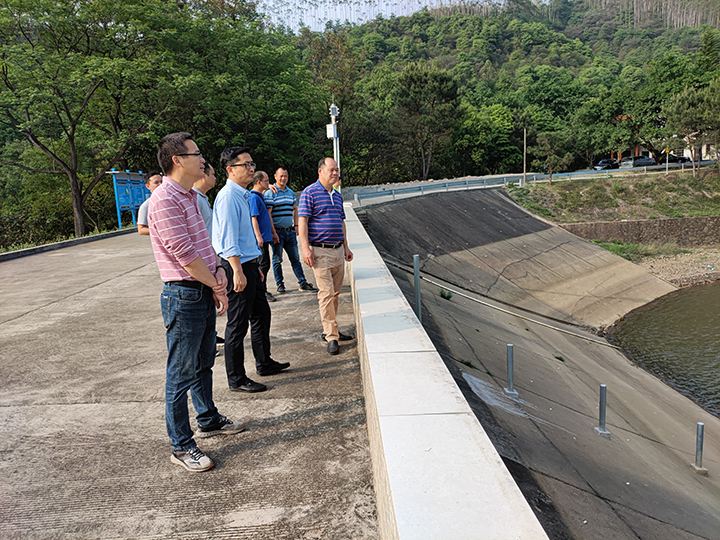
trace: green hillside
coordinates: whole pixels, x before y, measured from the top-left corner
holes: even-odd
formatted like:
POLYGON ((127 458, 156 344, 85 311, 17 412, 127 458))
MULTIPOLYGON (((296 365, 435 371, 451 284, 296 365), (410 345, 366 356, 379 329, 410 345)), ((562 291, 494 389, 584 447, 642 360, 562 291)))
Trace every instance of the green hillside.
MULTIPOLYGON (((115 227, 114 199, 107 169, 156 170, 155 145, 165 132, 190 130, 207 160, 216 165, 223 147, 247 144, 260 168, 270 171, 281 164, 289 169, 293 187, 300 189, 316 179, 316 160, 332 151, 324 130, 331 101, 340 106, 341 166, 346 186, 521 171, 523 162, 523 134, 527 134, 529 170, 555 172, 584 167, 603 157, 641 145, 656 154, 667 145, 683 147, 685 134, 694 134, 690 144, 714 143, 720 130, 720 41, 717 0, 597 0, 505 1, 500 8, 481 2, 356 25, 335 23, 321 33, 273 28, 252 3, 205 0, 174 3, 163 0, 86 0, 6 0, 0 10, 0 247, 39 242, 115 227)), ((218 170, 220 187, 225 173, 218 170)))
MULTIPOLYGON (((483 16, 458 13, 442 17, 426 11, 407 17, 379 20, 358 27, 332 26, 324 36, 305 32, 298 41, 318 85, 327 88, 341 107, 345 179, 352 184, 360 184, 521 171, 524 128, 527 132, 530 169, 556 172, 585 167, 614 151, 629 151, 640 144, 657 155, 670 139, 673 146, 683 145, 671 137, 695 127, 681 125, 682 119, 668 123, 674 96, 687 88, 706 88, 718 75, 718 32, 706 25, 674 27, 660 9, 636 15, 624 8, 632 2, 564 2, 541 5, 514 1, 504 10, 483 16)), ((707 7, 704 17, 711 18, 714 3, 686 2, 707 7)), ((648 2, 649 8, 669 4, 648 2)), ((675 106, 685 110, 687 101, 675 106)))

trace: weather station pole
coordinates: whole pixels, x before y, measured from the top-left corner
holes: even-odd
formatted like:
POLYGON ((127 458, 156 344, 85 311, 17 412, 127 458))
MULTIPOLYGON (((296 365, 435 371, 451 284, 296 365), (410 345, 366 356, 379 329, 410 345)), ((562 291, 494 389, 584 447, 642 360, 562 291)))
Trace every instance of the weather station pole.
POLYGON ((331 105, 329 110, 332 123, 327 125, 327 137, 333 140, 333 148, 334 158, 337 164, 339 171, 340 169, 340 155, 339 140, 337 126, 337 118, 339 114, 339 109, 333 102, 331 105))

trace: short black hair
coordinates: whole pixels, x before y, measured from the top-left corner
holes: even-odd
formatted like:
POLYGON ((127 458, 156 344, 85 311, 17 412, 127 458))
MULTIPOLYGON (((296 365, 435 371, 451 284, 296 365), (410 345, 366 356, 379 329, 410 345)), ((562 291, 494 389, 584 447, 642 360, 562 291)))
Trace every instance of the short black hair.
POLYGON ((170 174, 173 169, 173 164, 172 157, 186 152, 185 141, 192 139, 191 133, 183 132, 178 132, 169 134, 162 138, 158 145, 158 152, 157 156, 159 165, 166 175, 170 174))
POLYGON ((207 160, 204 164, 204 174, 207 176, 210 172, 210 168, 211 170, 212 166, 207 160))
POLYGON ((326 160, 329 158, 325 157, 321 159, 318 164, 318 169, 324 169, 326 165, 326 160))
POLYGON ((150 178, 157 175, 162 176, 164 175, 160 172, 153 171, 149 172, 143 173, 143 179, 145 184, 147 184, 150 182, 150 178))
POLYGON ((250 153, 250 147, 231 147, 226 149, 221 153, 220 162, 221 167, 224 171, 228 164, 233 164, 233 163, 239 155, 246 153, 250 153))

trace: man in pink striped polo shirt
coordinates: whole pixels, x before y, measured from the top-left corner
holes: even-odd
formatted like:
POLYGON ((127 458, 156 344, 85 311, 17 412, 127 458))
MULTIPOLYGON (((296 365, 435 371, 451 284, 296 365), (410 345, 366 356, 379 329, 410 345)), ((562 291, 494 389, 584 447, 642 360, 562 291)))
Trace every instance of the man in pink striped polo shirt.
POLYGON ((158 145, 158 161, 165 174, 163 181, 150 198, 148 224, 154 254, 164 286, 161 296, 161 305, 168 346, 165 398, 166 428, 172 444, 171 460, 192 472, 201 472, 214 467, 213 461, 197 448, 190 425, 187 395, 189 389, 197 415, 198 437, 241 433, 245 428, 245 424, 233 421, 219 414, 212 397, 212 369, 215 357, 216 311, 221 315, 226 311, 228 303, 226 290, 227 278, 214 251, 206 227, 197 207, 197 193, 192 190, 193 184, 204 175, 204 159, 188 133, 173 133, 163 138, 158 145))

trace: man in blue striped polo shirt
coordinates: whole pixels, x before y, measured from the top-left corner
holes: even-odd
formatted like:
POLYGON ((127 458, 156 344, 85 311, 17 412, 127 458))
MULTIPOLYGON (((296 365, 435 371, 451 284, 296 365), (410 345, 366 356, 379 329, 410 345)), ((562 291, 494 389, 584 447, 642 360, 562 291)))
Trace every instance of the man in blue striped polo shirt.
POLYGON ((278 237, 278 241, 272 244, 273 255, 272 264, 274 276, 278 293, 282 294, 286 292, 282 268, 282 262, 283 248, 287 254, 293 271, 298 281, 300 290, 314 292, 318 290, 312 284, 307 281, 299 258, 297 241, 298 223, 297 215, 298 207, 294 192, 288 185, 289 178, 287 169, 281 167, 276 170, 274 177, 276 181, 274 185, 277 190, 269 189, 265 192, 265 201, 278 237))
POLYGON ((348 248, 342 195, 333 188, 339 177, 339 169, 336 161, 332 158, 324 158, 319 161, 318 181, 304 189, 300 197, 298 233, 301 243, 304 262, 313 269, 319 291, 318 296, 320 314, 324 332, 323 337, 328 342, 327 351, 331 354, 338 354, 339 350, 338 340, 347 340, 352 338, 339 333, 337 322, 338 299, 344 279, 344 262, 353 260, 353 252, 348 248))

